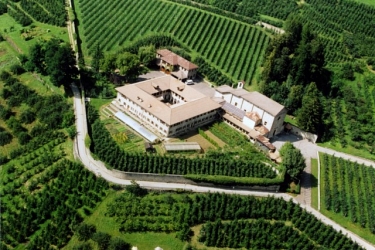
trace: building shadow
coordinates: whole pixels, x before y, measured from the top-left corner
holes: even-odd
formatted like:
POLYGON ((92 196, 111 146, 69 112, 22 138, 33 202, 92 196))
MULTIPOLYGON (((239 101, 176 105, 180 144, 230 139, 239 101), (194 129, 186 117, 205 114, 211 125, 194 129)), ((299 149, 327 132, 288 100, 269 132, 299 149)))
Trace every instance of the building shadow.
POLYGON ((284 132, 280 134, 271 138, 270 142, 272 143, 277 142, 289 142, 293 143, 296 142, 301 141, 304 139, 300 136, 298 136, 294 134, 290 133, 289 133, 284 132))

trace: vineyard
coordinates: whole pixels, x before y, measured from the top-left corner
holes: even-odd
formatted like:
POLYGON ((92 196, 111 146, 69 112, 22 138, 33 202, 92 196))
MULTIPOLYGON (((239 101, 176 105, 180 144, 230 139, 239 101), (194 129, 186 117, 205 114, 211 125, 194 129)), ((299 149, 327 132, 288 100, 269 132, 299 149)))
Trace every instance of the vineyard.
POLYGON ((375 176, 375 170, 374 168, 362 165, 329 155, 323 154, 321 158, 321 163, 322 183, 321 187, 323 208, 334 213, 339 215, 338 217, 344 221, 352 223, 366 231, 371 232, 373 236, 375 233, 375 176))
POLYGON ((201 4, 201 8, 215 13, 220 12, 225 12, 230 13, 231 18, 238 19, 261 20, 265 17, 261 15, 266 15, 272 17, 262 21, 282 28, 282 20, 286 20, 289 14, 298 15, 302 22, 309 25, 315 32, 319 33, 324 41, 326 58, 330 62, 338 62, 351 61, 352 57, 365 56, 375 56, 374 52, 371 47, 375 40, 375 33, 373 28, 373 18, 375 14, 375 7, 348 0, 339 1, 323 0, 312 0, 305 3, 302 2, 298 4, 292 1, 279 0, 271 1, 252 1, 232 0, 234 1, 218 0, 213 1, 205 0, 172 0, 188 6, 193 5, 197 2, 201 4))
POLYGON ((236 80, 243 79, 247 82, 251 82, 264 54, 265 49, 270 39, 260 28, 209 13, 193 8, 157 0, 139 1, 122 0, 93 2, 88 0, 79 0, 79 7, 81 11, 84 40, 88 50, 92 50, 97 42, 108 51, 140 38, 147 34, 163 33, 172 35, 179 41, 198 53, 207 61, 236 80))
MULTIPOLYGON (((176 232, 176 237, 183 241, 187 241, 198 236, 198 240, 208 246, 255 249, 315 249, 319 248, 330 249, 359 249, 359 246, 349 240, 302 209, 291 201, 287 202, 282 199, 277 199, 272 197, 259 199, 251 196, 245 196, 218 194, 197 194, 193 195, 181 194, 158 194, 154 193, 144 196, 134 196, 127 193, 117 194, 115 199, 107 205, 107 209, 103 214, 116 220, 116 225, 121 233, 146 232, 176 232), (194 231, 194 237, 191 227, 201 227, 200 232, 194 231)), ((199 249, 206 249, 203 247, 197 247, 195 241, 191 240, 193 246, 199 249)))

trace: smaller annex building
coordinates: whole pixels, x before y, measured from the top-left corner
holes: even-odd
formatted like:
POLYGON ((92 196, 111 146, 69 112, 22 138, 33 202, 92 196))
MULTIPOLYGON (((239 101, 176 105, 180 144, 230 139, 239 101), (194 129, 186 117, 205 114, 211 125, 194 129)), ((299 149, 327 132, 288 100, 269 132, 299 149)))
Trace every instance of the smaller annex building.
POLYGON ((142 123, 146 124, 163 136, 168 137, 178 135, 197 128, 209 123, 217 119, 219 110, 221 105, 193 88, 183 83, 170 75, 159 77, 133 84, 131 84, 116 88, 117 94, 116 100, 120 109, 136 116, 142 123))
POLYGON ((255 135, 256 134, 260 135, 263 137, 270 138, 280 133, 284 130, 283 122, 287 112, 284 106, 278 103, 264 95, 258 92, 249 92, 241 88, 234 89, 227 85, 223 85, 216 88, 214 98, 214 100, 221 104, 224 112, 223 119, 240 130, 246 133, 255 135), (254 129, 257 133, 253 133, 254 129))
POLYGON ((157 50, 156 58, 156 62, 157 64, 161 69, 163 71, 174 76, 175 77, 180 80, 190 79, 194 79, 196 76, 198 68, 198 66, 185 59, 182 57, 167 49, 159 49, 161 50, 157 50))

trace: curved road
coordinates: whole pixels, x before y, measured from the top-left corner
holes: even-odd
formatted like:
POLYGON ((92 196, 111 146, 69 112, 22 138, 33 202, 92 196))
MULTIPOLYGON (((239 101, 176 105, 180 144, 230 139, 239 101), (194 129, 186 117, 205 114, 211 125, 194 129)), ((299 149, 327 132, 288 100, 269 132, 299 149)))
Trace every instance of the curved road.
MULTIPOLYGON (((188 184, 151 182, 139 181, 137 183, 141 186, 148 189, 163 189, 170 190, 181 189, 196 192, 218 192, 230 194, 249 195, 264 197, 271 196, 280 197, 288 201, 291 199, 324 223, 332 226, 335 230, 340 231, 345 234, 360 245, 366 249, 375 249, 375 247, 355 234, 347 230, 310 207, 300 203, 295 199, 287 194, 279 193, 272 193, 253 191, 241 190, 237 190, 217 188, 197 186, 188 184)), ((87 134, 87 128, 85 104, 81 97, 80 92, 76 85, 72 84, 71 87, 74 94, 74 106, 76 118, 77 135, 74 146, 75 155, 77 156, 86 168, 110 182, 122 185, 129 185, 131 180, 126 180, 115 177, 115 174, 110 170, 108 170, 102 162, 94 160, 89 151, 85 145, 85 138, 87 134)))

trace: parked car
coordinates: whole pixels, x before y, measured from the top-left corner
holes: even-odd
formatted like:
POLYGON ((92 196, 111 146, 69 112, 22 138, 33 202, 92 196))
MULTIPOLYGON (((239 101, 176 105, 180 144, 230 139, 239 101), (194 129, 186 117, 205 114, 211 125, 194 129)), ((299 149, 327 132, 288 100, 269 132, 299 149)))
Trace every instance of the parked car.
POLYGON ((188 85, 193 85, 194 84, 193 80, 189 79, 187 80, 186 80, 185 84, 188 85))

